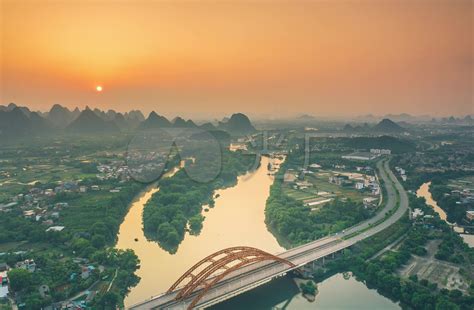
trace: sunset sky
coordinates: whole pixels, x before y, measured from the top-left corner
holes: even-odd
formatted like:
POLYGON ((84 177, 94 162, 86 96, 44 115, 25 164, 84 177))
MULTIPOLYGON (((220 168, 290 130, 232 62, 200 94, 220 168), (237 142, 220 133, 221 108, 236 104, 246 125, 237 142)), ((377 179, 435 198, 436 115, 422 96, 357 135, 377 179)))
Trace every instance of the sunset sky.
POLYGON ((57 102, 69 107, 88 105, 104 109, 156 111, 169 116, 219 116, 233 112, 279 117, 306 113, 318 116, 343 116, 408 112, 413 114, 450 115, 474 114, 473 75, 473 1, 437 0, 307 1, 158 1, 70 0, 54 1, 32 0, 1 0, 0 105, 12 102, 44 111, 57 102), (96 89, 98 85, 104 87, 100 93, 96 89))

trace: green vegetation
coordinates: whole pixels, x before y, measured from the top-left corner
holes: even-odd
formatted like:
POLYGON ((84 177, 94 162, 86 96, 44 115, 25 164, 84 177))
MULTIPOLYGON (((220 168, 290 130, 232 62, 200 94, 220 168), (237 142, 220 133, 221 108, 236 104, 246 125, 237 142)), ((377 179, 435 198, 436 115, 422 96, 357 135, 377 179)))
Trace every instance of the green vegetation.
MULTIPOLYGON (((381 294, 399 302, 403 308, 424 309, 471 309, 474 302, 472 261, 474 263, 474 250, 469 248, 444 222, 440 220, 431 208, 426 205, 424 199, 417 198, 413 195, 409 195, 411 209, 419 208, 427 215, 434 216, 411 221, 406 216, 390 227, 374 236, 359 243, 345 252, 343 256, 328 263, 321 269, 316 269, 312 278, 320 280, 335 273, 349 271, 353 272, 359 280, 363 281, 370 287, 376 288, 381 294), (438 288, 437 284, 425 279, 418 280, 417 276, 401 276, 399 270, 408 264, 414 256, 423 257, 427 255, 427 245, 433 242, 440 245, 432 255, 437 259, 448 261, 460 265, 460 272, 468 282, 469 291, 464 294, 455 288, 450 290, 438 288), (390 249, 383 249, 390 245, 390 249)), ((329 210, 338 210, 339 205, 327 205, 316 212, 312 212, 302 204, 301 199, 293 189, 285 189, 281 178, 276 180, 272 187, 270 196, 267 202, 266 217, 267 222, 276 235, 290 246, 295 246, 323 236, 329 233, 341 230, 344 225, 337 226, 338 222, 345 217, 329 210), (314 221, 326 219, 325 225, 315 225, 314 221), (312 213, 317 214, 317 219, 312 219, 312 213), (333 214, 338 216, 326 216, 333 214), (325 209, 329 214, 324 213, 325 209)), ((358 138, 354 139, 333 139, 320 139, 319 152, 310 155, 310 163, 315 162, 327 169, 337 165, 344 165, 346 169, 352 169, 354 164, 345 162, 339 158, 341 153, 350 151, 349 147, 355 148, 360 143, 367 143, 363 148, 369 148, 373 138, 358 138)), ((394 152, 399 154, 391 165, 405 168, 409 177, 407 184, 413 189, 435 175, 431 172, 417 174, 413 172, 418 168, 406 165, 416 146, 409 141, 394 152)), ((304 154, 301 148, 291 151, 284 168, 290 167, 294 169, 301 165, 304 154)), ((354 224, 361 221, 360 215, 363 210, 358 210, 358 214, 349 214, 350 210, 341 209, 348 217, 346 224, 354 220, 354 224)), ((467 174, 458 170, 447 170, 435 173, 440 176, 461 176, 467 174)), ((434 186, 440 183, 434 180, 434 186)))
POLYGON ((340 138, 340 141, 345 145, 357 149, 363 149, 367 150, 374 149, 390 149, 393 154, 414 152, 416 148, 416 144, 411 141, 398 138, 390 136, 382 136, 378 137, 366 137, 344 138, 340 138))
MULTIPOLYGON (((21 296, 21 300, 25 305, 24 309, 38 309, 48 305, 52 302, 65 300, 67 297, 72 296, 90 288, 95 284, 100 284, 104 278, 112 278, 116 269, 117 271, 117 277, 110 292, 114 292, 118 297, 116 301, 116 305, 120 304, 123 297, 127 292, 130 287, 138 284, 138 278, 134 274, 139 263, 137 258, 132 251, 120 251, 111 249, 109 250, 97 250, 90 256, 94 263, 95 268, 86 279, 81 277, 81 270, 78 265, 72 258, 64 257, 57 252, 45 251, 34 253, 29 257, 37 263, 37 270, 33 273, 23 269, 11 269, 8 273, 12 290, 21 296), (46 297, 39 296, 38 289, 39 285, 46 285, 51 289, 46 297), (107 270, 100 274, 98 269, 98 265, 102 265, 107 270)), ((10 263, 14 262, 17 258, 13 256, 8 256, 6 261, 10 263)), ((103 282, 105 287, 107 282, 103 282)))
MULTIPOLYGON (((343 197, 351 200, 355 202, 362 202, 363 198, 367 196, 367 189, 363 190, 357 190, 354 188, 354 184, 346 185, 337 185, 329 182, 328 180, 330 176, 334 176, 339 174, 338 171, 330 170, 325 170, 319 169, 318 171, 312 174, 306 174, 303 181, 309 182, 312 186, 306 189, 294 189, 291 184, 282 184, 282 191, 288 196, 297 200, 305 200, 320 197, 322 200, 334 197, 343 197), (327 193, 322 196, 318 194, 322 192, 327 193)), ((345 171, 341 171, 343 174, 345 171)))
POLYGON ((337 199, 328 203, 317 211, 312 212, 310 207, 305 206, 303 203, 285 195, 281 190, 281 180, 276 180, 271 188, 265 211, 266 222, 284 244, 290 244, 294 246, 306 243, 332 233, 338 232, 370 217, 370 212, 360 203, 356 203, 349 200, 345 202, 337 199))
POLYGON ((474 142, 469 131, 465 132, 459 128, 459 134, 451 134, 435 135, 426 137, 418 143, 425 148, 420 152, 405 154, 400 154, 394 157, 391 163, 392 167, 401 167, 406 171, 407 179, 403 184, 408 190, 416 191, 424 182, 431 182, 430 191, 439 206, 446 212, 448 221, 460 225, 469 225, 465 216, 467 211, 474 207, 473 203, 465 198, 460 192, 466 189, 472 188, 474 169, 474 142))
POLYGON ((448 186, 448 180, 439 178, 436 178, 430 186, 430 191, 434 200, 437 202, 438 206, 442 208, 447 214, 447 220, 452 223, 465 224, 464 221, 466 212, 472 205, 466 204, 460 204, 460 199, 459 195, 455 195, 451 193, 452 188, 448 186))
POLYGON ((307 281, 300 284, 300 288, 303 294, 310 295, 315 295, 317 290, 317 288, 313 282, 314 281, 307 281))
POLYGON ((474 250, 471 250, 467 244, 463 242, 463 239, 457 234, 447 233, 449 234, 443 234, 442 238, 442 242, 439 247, 438 251, 435 256, 437 259, 442 260, 457 264, 462 264, 468 261, 474 261, 474 250))
MULTIPOLYGON (((472 276, 471 263, 474 259, 474 249, 469 249, 466 244, 457 243, 451 249, 458 253, 462 253, 466 260, 462 265, 467 278, 471 281, 470 293, 466 295, 458 290, 439 289, 436 284, 425 279, 419 280, 416 275, 405 278, 398 275, 398 270, 409 262, 412 255, 425 256, 426 252, 425 246, 428 240, 442 239, 443 243, 460 238, 442 221, 438 218, 432 219, 429 223, 413 225, 406 216, 397 223, 372 237, 357 244, 352 251, 346 251, 342 257, 327 263, 326 270, 318 269, 314 274, 314 278, 319 280, 338 272, 352 271, 359 281, 364 281, 369 288, 376 288, 379 293, 395 301, 400 301, 403 308, 424 309, 471 309, 474 302, 474 295, 472 289, 472 276), (382 255, 374 258, 375 254, 393 242, 402 239, 396 250, 388 250, 382 255)), ((426 205, 424 199, 410 195, 410 205, 414 208, 420 208, 427 214, 434 215, 434 211, 426 205)))
POLYGON ((18 304, 24 304, 23 309, 36 309, 80 295, 85 299, 88 290, 98 291, 97 297, 87 302, 97 309, 111 309, 121 304, 128 290, 139 281, 134 274, 139 265, 138 259, 132 251, 117 251, 110 248, 115 242, 118 229, 131 201, 144 185, 128 180, 124 175, 117 174, 111 177, 98 178, 97 165, 123 166, 123 154, 127 139, 110 136, 107 140, 94 137, 78 137, 77 140, 56 138, 51 141, 45 139, 23 145, 5 146, 0 150, 3 165, 0 171, 0 183, 3 182, 0 203, 17 203, 0 214, 0 263, 6 262, 12 269, 8 273, 12 291, 18 304), (20 264, 26 260, 34 260, 36 268, 27 272, 20 264), (41 284, 49 287, 49 293, 41 296, 38 289, 41 284), (65 227, 60 231, 46 231, 51 226, 65 227), (27 211, 32 211, 34 216, 24 216, 27 211), (83 186, 87 192, 78 191, 83 186), (91 186, 97 186, 97 190, 91 190, 91 186))
MULTIPOLYGON (((216 189, 227 187, 235 184, 238 176, 248 171, 253 165, 255 158, 238 152, 232 152, 225 150, 222 154, 222 169, 218 176, 213 180, 209 182, 200 182, 195 180, 188 176, 187 171, 181 170, 171 177, 159 181, 160 191, 154 194, 145 207, 143 214, 144 227, 147 237, 158 242, 164 249, 172 253, 176 251, 184 237, 188 224, 192 234, 198 234, 202 227, 204 218, 201 214, 203 205, 213 206, 213 194, 216 189)), ((190 166, 191 171, 200 172, 198 159, 193 163, 188 161, 189 164, 198 166, 194 169, 190 166)), ((201 173, 206 173, 213 170, 207 169, 201 173)))

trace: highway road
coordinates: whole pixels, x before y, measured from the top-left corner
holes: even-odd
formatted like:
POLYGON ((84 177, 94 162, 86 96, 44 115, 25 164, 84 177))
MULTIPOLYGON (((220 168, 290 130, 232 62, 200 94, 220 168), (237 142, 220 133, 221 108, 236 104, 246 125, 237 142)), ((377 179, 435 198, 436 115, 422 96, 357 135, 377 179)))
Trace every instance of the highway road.
MULTIPOLYGON (((372 218, 340 232, 292 249, 276 255, 292 262, 296 267, 291 268, 286 264, 279 262, 264 262, 252 264, 231 273, 207 292, 197 305, 198 308, 206 307, 230 298, 270 281, 274 278, 285 274, 289 271, 302 266, 308 263, 340 251, 385 229, 399 220, 408 209, 408 195, 393 173, 389 168, 388 161, 379 161, 377 165, 378 175, 384 182, 387 192, 384 198, 384 207, 372 218)), ((185 299, 179 301, 173 300, 179 291, 179 288, 173 292, 160 295, 133 306, 129 309, 186 309, 195 297, 199 294, 200 290, 195 292, 185 299)))

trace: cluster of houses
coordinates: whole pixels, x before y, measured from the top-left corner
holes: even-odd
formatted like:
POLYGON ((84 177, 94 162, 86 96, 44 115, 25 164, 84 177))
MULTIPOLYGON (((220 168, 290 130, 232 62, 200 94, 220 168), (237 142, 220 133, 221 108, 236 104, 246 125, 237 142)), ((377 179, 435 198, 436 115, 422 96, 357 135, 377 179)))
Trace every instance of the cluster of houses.
MULTIPOLYGON (((86 280, 91 277, 95 273, 101 274, 105 271, 105 267, 101 265, 96 268, 94 265, 88 264, 88 260, 84 258, 75 258, 73 261, 81 268, 79 273, 74 272, 69 275, 69 281, 74 281, 77 279, 86 280)), ((95 292, 84 291, 87 296, 85 300, 81 299, 81 301, 75 302, 70 301, 58 303, 46 308, 51 309, 86 309, 86 304, 95 296, 95 292)), ((9 284, 8 273, 11 269, 6 263, 0 263, 0 300, 9 298, 9 284)), ((33 259, 20 260, 15 264, 15 268, 24 269, 31 273, 37 272, 37 265, 33 259)), ((50 289, 48 285, 44 284, 38 286, 38 292, 42 298, 50 297, 50 289)))
MULTIPOLYGON (((17 210, 21 210, 23 217, 34 220, 47 226, 46 231, 60 231, 65 228, 62 226, 54 226, 58 220, 62 209, 69 207, 68 202, 59 202, 52 204, 50 200, 60 193, 86 193, 89 191, 101 191, 100 185, 81 185, 80 180, 77 181, 72 181, 58 182, 57 186, 53 188, 42 189, 38 187, 31 188, 27 193, 14 196, 8 203, 0 204, 0 213, 6 213, 12 211, 14 207, 17 210)), ((97 167, 100 173, 97 177, 100 179, 119 178, 126 174, 128 177, 128 167, 119 164, 119 160, 115 165, 102 165, 97 167)), ((111 193, 119 193, 122 187, 116 187, 109 190, 111 193)))
POLYGON ((128 181, 130 178, 130 173, 129 168, 124 162, 120 160, 121 161, 112 161, 112 163, 99 165, 97 168, 100 173, 96 175, 97 179, 102 180, 113 180, 120 179, 123 181, 128 181))
POLYGON ((127 154, 129 166, 127 167, 128 173, 127 177, 132 176, 144 175, 158 171, 162 172, 165 167, 165 162, 167 161, 169 154, 166 152, 160 152, 152 151, 148 152, 138 151, 129 150, 128 154, 127 154))
POLYGON ((430 214, 425 215, 423 211, 421 209, 417 208, 416 208, 412 210, 410 215, 411 219, 415 221, 415 223, 421 223, 426 224, 426 221, 432 220, 435 217, 432 215, 428 215, 430 214))
POLYGON ((451 190, 451 193, 447 193, 444 195, 449 195, 453 196, 457 198, 456 204, 466 206, 468 210, 467 210, 465 215, 466 219, 470 222, 474 221, 474 190, 467 188, 459 188, 451 190))
POLYGON ((380 186, 375 176, 358 173, 344 173, 342 172, 329 176, 329 183, 331 183, 340 186, 353 186, 356 190, 365 191, 370 191, 372 195, 380 195, 380 186))
MULTIPOLYGON (((374 196, 380 195, 380 186, 376 177, 369 174, 373 169, 367 166, 368 167, 356 167, 358 173, 342 172, 332 172, 328 179, 329 183, 341 186, 353 187, 357 190, 368 192, 374 196)), ((301 168, 296 170, 294 169, 289 169, 285 171, 283 178, 283 182, 298 190, 303 190, 311 188, 315 185, 314 184, 305 180, 305 174, 313 174, 323 167, 315 162, 306 169, 301 168)), ((332 194, 324 192, 317 192, 318 197, 309 199, 302 201, 308 206, 315 207, 318 205, 331 201, 332 194)), ((363 200, 365 207, 375 207, 379 201, 378 197, 366 197, 363 200)), ((335 168, 344 169, 346 166, 336 165, 335 168)))
POLYGON ((48 227, 53 226, 59 219, 61 210, 68 207, 68 203, 64 202, 51 203, 51 198, 61 191, 71 191, 75 190, 79 191, 79 187, 72 186, 77 183, 71 182, 64 182, 54 190, 50 189, 41 189, 36 187, 32 188, 25 194, 19 194, 13 197, 10 202, 4 204, 0 204, 0 213, 6 213, 10 212, 14 209, 21 212, 23 217, 39 222, 48 227))
POLYGON ((316 169, 317 170, 321 168, 321 166, 317 164, 312 164, 307 168, 309 169, 299 168, 298 170, 290 169, 287 170, 284 175, 284 182, 287 183, 291 183, 293 184, 293 188, 302 190, 307 189, 313 186, 313 184, 309 182, 305 181, 305 176, 308 174, 314 174, 316 169))

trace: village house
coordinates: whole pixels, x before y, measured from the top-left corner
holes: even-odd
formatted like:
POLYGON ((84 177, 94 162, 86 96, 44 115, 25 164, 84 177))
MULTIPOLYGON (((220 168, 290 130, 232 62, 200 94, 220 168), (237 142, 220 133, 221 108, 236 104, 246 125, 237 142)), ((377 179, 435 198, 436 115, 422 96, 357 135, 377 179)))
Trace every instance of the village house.
POLYGON ((365 208, 372 207, 374 207, 375 206, 377 201, 378 201, 378 199, 374 197, 366 197, 364 198, 363 199, 363 203, 365 208))
POLYGON ((49 231, 56 232, 62 232, 60 231, 64 230, 65 227, 63 226, 52 226, 48 228, 47 227, 46 232, 51 232, 49 231))
POLYGON ((415 208, 412 213, 412 215, 411 213, 413 219, 415 219, 424 215, 424 213, 421 209, 417 208, 415 208))
POLYGON ((36 264, 34 260, 32 259, 29 259, 19 262, 16 263, 16 268, 24 269, 32 273, 36 271, 36 264))
POLYGON ((474 210, 468 210, 470 211, 466 211, 466 217, 469 221, 473 221, 474 219, 474 210))
POLYGON ((306 189, 313 186, 313 184, 309 182, 305 181, 300 181, 295 183, 295 189, 306 189))

